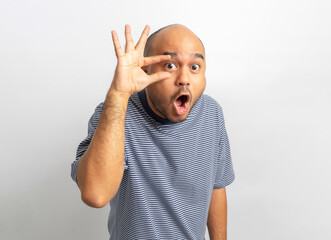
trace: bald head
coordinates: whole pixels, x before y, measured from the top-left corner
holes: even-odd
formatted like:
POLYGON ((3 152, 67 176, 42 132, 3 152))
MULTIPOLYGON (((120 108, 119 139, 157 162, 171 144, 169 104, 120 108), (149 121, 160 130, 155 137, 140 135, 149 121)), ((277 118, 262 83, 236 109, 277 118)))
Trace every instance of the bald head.
POLYGON ((144 57, 149 57, 147 56, 155 55, 154 52, 155 48, 157 48, 159 44, 157 43, 161 43, 164 41, 170 42, 174 41, 178 41, 178 39, 180 39, 184 41, 199 41, 204 51, 204 46, 201 40, 189 29, 183 25, 177 24, 173 24, 164 27, 158 30, 149 36, 146 42, 145 48, 144 51, 144 57))
POLYGON ((173 122, 179 122, 183 121, 187 118, 190 111, 203 92, 206 84, 205 73, 206 66, 205 55, 205 51, 202 43, 198 37, 189 29, 182 25, 176 24, 162 28, 151 35, 146 42, 144 54, 145 57, 150 56, 169 55, 172 57, 165 61, 143 67, 143 70, 149 75, 160 73, 168 72, 169 77, 161 81, 154 82, 145 88, 148 104, 155 113, 161 117, 166 118, 173 122), (179 95, 184 93, 188 96, 185 108, 180 108, 176 102, 179 95))

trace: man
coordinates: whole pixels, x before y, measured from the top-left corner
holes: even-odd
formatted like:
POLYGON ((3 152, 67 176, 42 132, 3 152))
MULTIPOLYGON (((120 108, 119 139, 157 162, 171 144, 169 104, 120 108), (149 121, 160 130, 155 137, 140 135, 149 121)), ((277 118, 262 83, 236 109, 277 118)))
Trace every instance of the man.
POLYGON ((111 32, 118 62, 111 86, 104 102, 99 105, 89 122, 89 132, 87 137, 78 147, 76 160, 72 165, 72 177, 77 183, 81 192, 82 200, 88 205, 94 207, 103 207, 109 202, 111 208, 108 223, 110 239, 203 239, 207 223, 211 239, 226 239, 227 215, 227 207, 225 186, 229 185, 234 179, 230 150, 221 107, 210 97, 202 94, 205 88, 205 71, 206 67, 204 46, 197 36, 189 29, 181 25, 171 25, 161 29, 148 38, 149 26, 146 26, 136 46, 134 46, 130 26, 126 24, 125 29, 126 46, 125 51, 121 48, 116 31, 111 32))

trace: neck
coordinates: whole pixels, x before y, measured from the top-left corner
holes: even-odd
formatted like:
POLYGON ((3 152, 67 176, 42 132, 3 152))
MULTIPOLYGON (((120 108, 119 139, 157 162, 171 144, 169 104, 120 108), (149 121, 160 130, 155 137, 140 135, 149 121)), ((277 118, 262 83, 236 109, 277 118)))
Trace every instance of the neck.
POLYGON ((147 91, 145 90, 147 89, 144 90, 146 94, 147 102, 149 106, 155 114, 162 118, 166 119, 166 117, 159 112, 155 107, 153 103, 151 101, 147 91))

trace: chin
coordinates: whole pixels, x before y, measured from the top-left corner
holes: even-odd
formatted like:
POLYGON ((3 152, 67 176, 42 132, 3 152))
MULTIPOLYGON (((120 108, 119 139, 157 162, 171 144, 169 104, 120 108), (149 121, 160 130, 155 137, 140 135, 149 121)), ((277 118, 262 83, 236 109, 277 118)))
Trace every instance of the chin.
POLYGON ((186 115, 176 116, 168 117, 168 120, 172 121, 170 122, 178 123, 182 122, 186 120, 188 116, 188 114, 184 114, 186 115))

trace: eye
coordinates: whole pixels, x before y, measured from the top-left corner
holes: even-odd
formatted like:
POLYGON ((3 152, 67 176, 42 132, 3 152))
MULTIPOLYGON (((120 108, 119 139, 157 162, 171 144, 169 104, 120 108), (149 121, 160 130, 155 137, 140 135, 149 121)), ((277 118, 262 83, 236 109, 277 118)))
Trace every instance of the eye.
POLYGON ((177 66, 173 63, 169 63, 165 64, 165 67, 169 70, 176 70, 177 68, 177 66))
POLYGON ((198 64, 193 64, 191 67, 192 70, 195 71, 199 71, 200 67, 200 65, 198 64))

